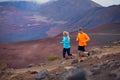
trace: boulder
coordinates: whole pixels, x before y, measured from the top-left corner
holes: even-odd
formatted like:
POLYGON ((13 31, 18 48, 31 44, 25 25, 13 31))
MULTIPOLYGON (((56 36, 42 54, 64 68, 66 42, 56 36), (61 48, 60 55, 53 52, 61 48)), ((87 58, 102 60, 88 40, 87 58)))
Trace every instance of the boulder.
POLYGON ((35 75, 35 80, 50 80, 50 76, 48 70, 45 69, 39 72, 39 73, 35 75))
POLYGON ((88 75, 86 70, 84 69, 80 69, 78 70, 72 74, 72 75, 67 78, 67 80, 88 80, 88 75))

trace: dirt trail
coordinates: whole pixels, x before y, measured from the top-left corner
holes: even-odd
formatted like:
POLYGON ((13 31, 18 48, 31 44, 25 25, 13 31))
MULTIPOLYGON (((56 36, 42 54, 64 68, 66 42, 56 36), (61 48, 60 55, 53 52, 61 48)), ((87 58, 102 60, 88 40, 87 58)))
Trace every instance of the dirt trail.
MULTIPOLYGON (((119 62, 120 52, 120 43, 117 45, 112 45, 108 46, 96 47, 91 48, 90 51, 93 51, 92 56, 88 58, 84 59, 86 60, 82 62, 78 62, 76 65, 75 63, 76 67, 81 67, 79 68, 83 67, 90 70, 91 71, 95 71, 93 70, 99 71, 101 71, 101 73, 91 76, 91 80, 98 80, 97 78, 102 76, 102 78, 105 78, 101 80, 114 80, 111 78, 109 78, 108 74, 115 70, 119 70, 116 65, 118 65, 113 63, 117 62, 117 63, 119 62), (101 67, 99 68, 101 69, 97 70, 96 69, 95 65, 96 66, 101 67), (102 71, 105 71, 103 74, 102 71), (104 70, 104 68, 106 69, 108 70, 104 70), (111 66, 113 67, 110 67, 111 66)), ((59 73, 67 67, 68 68, 72 66, 74 66, 70 64, 75 60, 77 56, 75 54, 73 58, 73 59, 67 59, 65 63, 66 64, 62 64, 62 61, 64 60, 61 59, 53 61, 48 61, 44 63, 40 63, 43 65, 27 65, 30 67, 19 69, 7 69, 8 72, 5 73, 12 73, 12 75, 7 75, 0 78, 0 80, 2 80, 6 77, 9 80, 16 80, 20 78, 23 78, 23 80, 34 80, 34 78, 35 74, 39 72, 44 69, 47 69, 50 73, 54 74, 59 73)))
POLYGON ((66 60, 68 61, 64 64, 62 64, 62 60, 58 60, 54 61, 50 62, 52 61, 49 61, 45 63, 47 65, 39 66, 34 66, 29 68, 15 69, 11 70, 13 73, 18 74, 24 73, 30 71, 34 71, 39 72, 40 70, 47 69, 49 71, 50 71, 54 70, 60 66, 64 66, 69 65, 72 60, 73 59, 69 60, 66 60))
MULTIPOLYGON (((49 71, 50 71, 54 70, 60 66, 64 66, 62 67, 67 66, 69 66, 73 60, 74 59, 68 59, 65 64, 61 64, 62 60, 58 60, 50 62, 46 62, 46 65, 42 66, 37 66, 29 68, 17 69, 12 70, 13 73, 18 74, 24 73, 30 71, 34 71, 39 72, 40 70, 47 69, 49 71)), ((94 48, 99 50, 99 52, 97 53, 92 55, 91 58, 93 58, 97 56, 99 58, 100 58, 105 55, 115 54, 120 53, 120 46, 119 45, 117 46, 105 46, 101 48, 97 47, 99 48, 94 48)))
POLYGON ((34 67, 30 68, 18 69, 13 70, 13 72, 17 74, 24 73, 30 71, 34 71, 39 72, 40 70, 47 69, 49 71, 51 71, 57 68, 57 66, 53 66, 47 67, 49 66, 46 66, 42 67, 34 67))
POLYGON ((102 51, 98 54, 96 54, 92 57, 96 57, 96 56, 100 58, 105 55, 116 54, 116 53, 120 53, 120 46, 111 46, 113 47, 107 46, 105 46, 99 50, 102 51))

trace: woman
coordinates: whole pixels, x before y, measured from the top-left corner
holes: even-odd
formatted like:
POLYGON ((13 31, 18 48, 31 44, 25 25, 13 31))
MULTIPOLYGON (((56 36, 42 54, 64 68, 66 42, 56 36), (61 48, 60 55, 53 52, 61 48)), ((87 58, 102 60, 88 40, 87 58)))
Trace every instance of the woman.
POLYGON ((63 33, 63 39, 60 43, 64 44, 63 45, 63 57, 65 61, 66 59, 66 51, 68 55, 69 56, 72 58, 72 54, 70 53, 70 49, 71 45, 70 47, 70 41, 69 32, 65 31, 63 33))

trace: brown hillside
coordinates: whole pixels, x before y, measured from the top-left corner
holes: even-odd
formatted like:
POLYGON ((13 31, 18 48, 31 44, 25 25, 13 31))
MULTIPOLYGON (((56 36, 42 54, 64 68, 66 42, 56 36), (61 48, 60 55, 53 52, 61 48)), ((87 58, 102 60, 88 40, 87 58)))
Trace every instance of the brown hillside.
POLYGON ((41 80, 39 79, 45 80, 47 77, 47 80, 69 80, 67 77, 70 76, 74 76, 75 78, 76 79, 71 78, 70 80, 115 80, 119 80, 120 78, 120 48, 120 41, 116 42, 113 43, 115 44, 111 44, 108 46, 96 47, 91 49, 92 53, 92 56, 87 58, 82 62, 75 62, 76 58, 74 56, 73 59, 67 59, 65 63, 63 64, 62 65, 61 60, 49 61, 44 63, 44 65, 31 65, 31 68, 29 65, 29 68, 15 69, 11 68, 7 68, 7 65, 3 64, 0 64, 0 80, 41 80), (78 73, 77 72, 81 70, 82 68, 82 74, 78 73), (85 72, 89 75, 85 75, 84 73, 85 72), (37 78, 36 74, 40 76, 37 78), (85 76, 83 77, 77 77, 79 76, 85 76), (84 71, 83 73, 83 69, 84 67, 84 71), (85 79, 83 78, 86 77, 85 79), (76 72, 77 74, 75 74, 76 72), (43 75, 40 75, 41 74, 43 75), (89 79, 86 79, 87 78, 89 79))
MULTIPOLYGON (((59 35, 59 36, 48 38, 38 40, 22 42, 8 43, 0 43, 0 63, 6 63, 11 67, 19 68, 26 67, 30 64, 38 64, 42 62, 46 62, 44 61, 48 59, 48 56, 55 55, 59 56, 61 59, 62 55, 62 44, 60 44, 61 38, 62 40, 62 35, 59 35)), ((106 25, 102 25, 95 28, 90 29, 86 31, 89 35, 91 39, 91 40, 88 44, 88 45, 87 49, 91 48, 95 46, 99 46, 108 45, 112 42, 118 40, 120 40, 120 32, 117 31, 120 31, 120 24, 104 24, 106 25), (112 31, 113 29, 113 33, 112 31), (106 31, 103 31, 104 30, 106 31)), ((71 53, 76 54, 77 54, 77 42, 75 40, 77 33, 77 31, 70 34, 71 40, 71 53)))
POLYGON ((112 24, 113 23, 109 24, 105 24, 99 25, 88 30, 89 33, 94 33, 92 32, 97 33, 120 33, 120 23, 116 23, 112 24))

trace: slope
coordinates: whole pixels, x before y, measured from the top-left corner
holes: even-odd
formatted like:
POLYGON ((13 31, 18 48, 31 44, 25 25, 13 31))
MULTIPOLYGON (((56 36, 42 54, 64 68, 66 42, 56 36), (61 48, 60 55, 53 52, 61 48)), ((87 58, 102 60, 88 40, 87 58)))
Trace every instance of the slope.
MULTIPOLYGON (((60 44, 60 42, 62 39, 62 35, 57 35, 59 36, 48 38, 38 40, 30 41, 19 42, 11 43, 0 43, 0 63, 6 63, 10 66, 8 67, 22 68, 28 66, 30 64, 35 63, 33 64, 38 64, 47 60, 48 60, 48 56, 52 56, 55 55, 61 58, 62 58, 62 44, 60 44)), ((120 25, 118 24, 104 24, 106 25, 101 25, 101 27, 97 28, 88 30, 86 31, 89 35, 91 39, 91 40, 88 45, 87 50, 88 50, 93 47, 97 46, 101 46, 108 45, 112 42, 118 40, 120 40, 120 25), (107 30, 108 32, 105 33, 103 30, 107 30), (94 32, 98 30, 99 32, 94 32), (114 32, 111 31, 114 30, 114 32), (115 27, 116 26, 118 27, 115 27), (99 30, 102 30, 100 31, 99 30)), ((77 54, 77 42, 75 40, 77 33, 77 31, 75 32, 70 33, 71 43, 71 53, 76 54, 77 54)))
POLYGON ((85 28, 95 27, 95 26, 103 24, 105 24, 109 23, 107 24, 112 23, 120 23, 120 14, 119 16, 120 12, 120 5, 112 5, 114 6, 104 7, 94 8, 90 10, 89 10, 84 14, 82 18, 78 18, 80 17, 76 18, 75 22, 73 19, 73 22, 69 23, 65 26, 67 26, 67 29, 73 30, 77 29, 81 26, 85 28))

